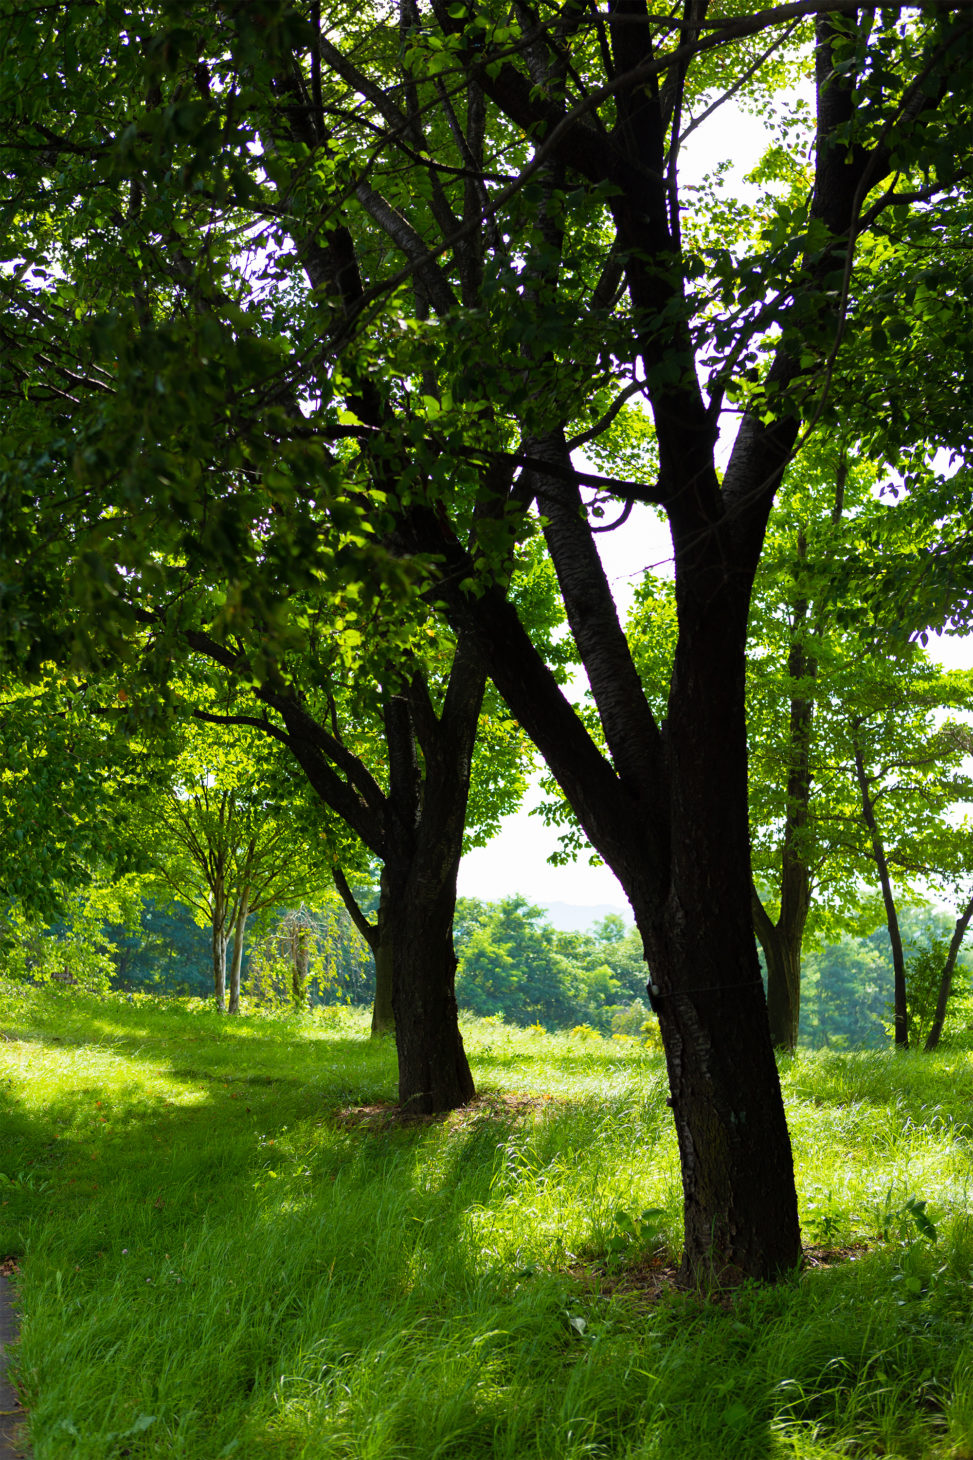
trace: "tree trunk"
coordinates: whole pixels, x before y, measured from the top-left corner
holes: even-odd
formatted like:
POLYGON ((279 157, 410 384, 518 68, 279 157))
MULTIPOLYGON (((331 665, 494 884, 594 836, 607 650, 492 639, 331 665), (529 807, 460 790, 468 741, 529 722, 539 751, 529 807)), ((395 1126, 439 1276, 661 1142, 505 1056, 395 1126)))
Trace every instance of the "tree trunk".
POLYGON ((935 1013, 924 1047, 924 1052, 931 1052, 935 1050, 940 1040, 945 1019, 955 965, 964 937, 973 915, 973 897, 971 897, 963 911, 957 919, 942 974, 935 1013))
POLYGON ((879 874, 893 961, 894 983, 894 1036, 896 1048, 903 1050, 908 1049, 908 1019, 906 974, 904 953, 888 863, 883 839, 878 826, 862 750, 858 741, 858 727, 856 723, 853 738, 856 776, 862 801, 863 818, 869 831, 873 855, 879 874))
POLYGON ((371 1025, 371 1037, 376 1038, 395 1034, 395 1019, 393 994, 394 954, 390 937, 384 938, 380 935, 372 949, 376 982, 371 1025))
POLYGON ((430 867, 430 859, 417 856, 404 878, 390 872, 390 909, 394 971, 392 999, 398 1060, 398 1091, 401 1108, 409 1114, 429 1114, 450 1110, 468 1103, 476 1094, 459 1027, 455 988, 456 957, 452 945, 458 859, 451 870, 430 867))
POLYGON ((336 866, 333 870, 333 880, 352 921, 365 941, 373 957, 376 985, 371 1024, 371 1038, 377 1038, 395 1032, 392 992, 393 986, 393 949, 387 914, 388 892, 388 877, 384 867, 381 875, 379 905, 375 924, 370 923, 363 913, 341 868, 336 866))
POLYGON ((233 931, 233 950, 230 968, 230 977, 229 1014, 238 1015, 240 1008, 240 989, 245 930, 249 907, 249 889, 244 889, 234 922, 233 931))
POLYGON ((684 1280, 703 1286, 729 1284, 749 1276, 772 1277, 797 1268, 801 1254, 790 1145, 768 1027, 766 1005, 752 933, 746 924, 732 936, 708 919, 687 922, 681 912, 669 918, 667 950, 656 946, 649 961, 664 1044, 683 1177, 685 1238, 682 1272, 684 1280))
MULTIPOLYGON (((599 709, 612 762, 597 749, 524 631, 513 605, 488 588, 474 599, 457 592, 448 599, 456 626, 473 630, 497 686, 546 759, 594 847, 619 878, 632 905, 650 972, 650 995, 661 1022, 681 1164, 685 1207, 684 1280, 701 1286, 747 1278, 770 1280, 796 1268, 802 1253, 791 1151, 752 925, 745 708, 745 643, 750 584, 764 525, 759 521, 749 543, 734 542, 739 564, 730 569, 719 532, 703 530, 693 505, 703 489, 695 479, 670 513, 677 566, 676 591, 680 630, 664 729, 655 725, 611 605, 610 591, 575 491, 552 477, 536 495, 570 621, 599 709)), ((777 443, 759 450, 739 441, 734 456, 745 461, 732 490, 746 501, 755 495, 752 484, 773 478, 777 443)), ((444 577, 462 568, 459 553, 444 577)))
POLYGON ((682 635, 676 658, 666 734, 669 797, 667 894, 662 900, 631 855, 615 868, 630 898, 643 939, 666 1056, 672 1109, 680 1152, 685 1208, 684 1280, 698 1285, 724 1285, 746 1277, 772 1278, 798 1266, 801 1249, 792 1157, 753 931, 749 845, 743 615, 734 633, 733 612, 741 607, 728 592, 721 607, 687 591, 682 607, 682 635), (721 668, 699 677, 700 649, 718 654, 721 668))
POLYGON ((456 959, 452 943, 456 888, 468 799, 472 755, 485 678, 467 639, 461 639, 457 646, 442 712, 436 716, 423 683, 413 681, 406 693, 387 696, 385 714, 389 761, 389 835, 386 861, 387 905, 382 930, 392 944, 392 998, 399 1071, 399 1100, 403 1110, 420 1115, 448 1111, 467 1103, 476 1093, 460 1032, 455 991, 456 959), (416 741, 421 745, 423 765, 420 778, 416 741))
POLYGON ((801 985, 801 961, 804 920, 799 923, 782 918, 774 925, 754 890, 752 900, 754 929, 764 954, 767 971, 767 1013, 772 1045, 778 1050, 790 1054, 796 1050, 799 1032, 801 985))
MULTIPOLYGON (((788 675, 792 687, 788 734, 787 801, 781 849, 780 913, 771 937, 762 932, 759 918, 754 921, 767 961, 767 1005, 772 1046, 791 1054, 796 1049, 799 1031, 801 983, 801 956, 804 932, 811 905, 811 882, 804 843, 808 824, 811 788, 810 757, 814 705, 803 686, 817 675, 817 661, 805 652, 804 635, 808 617, 808 600, 801 598, 793 607, 792 638, 788 658, 788 675)), ((806 537, 802 528, 797 537, 798 562, 803 564, 807 555, 806 537)))
POLYGON ((226 988, 226 969, 227 939, 223 922, 214 914, 212 930, 212 943, 215 1005, 218 1011, 225 1012, 226 1006, 225 992, 226 988))
POLYGON ((308 984, 310 965, 310 930, 306 924, 299 923, 294 932, 293 939, 292 988, 292 1000, 295 1011, 306 1012, 308 1005, 308 984))

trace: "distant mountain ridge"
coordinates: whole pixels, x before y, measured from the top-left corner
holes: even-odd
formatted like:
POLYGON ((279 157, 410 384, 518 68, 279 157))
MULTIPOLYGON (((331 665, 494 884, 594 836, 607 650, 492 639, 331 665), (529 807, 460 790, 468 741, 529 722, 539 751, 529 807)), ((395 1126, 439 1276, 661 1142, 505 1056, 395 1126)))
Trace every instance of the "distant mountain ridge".
POLYGON ((562 902, 540 903, 546 911, 550 922, 558 929, 564 931, 588 931, 594 923, 611 914, 621 916, 628 927, 634 922, 630 910, 627 906, 606 904, 586 905, 578 905, 562 902))

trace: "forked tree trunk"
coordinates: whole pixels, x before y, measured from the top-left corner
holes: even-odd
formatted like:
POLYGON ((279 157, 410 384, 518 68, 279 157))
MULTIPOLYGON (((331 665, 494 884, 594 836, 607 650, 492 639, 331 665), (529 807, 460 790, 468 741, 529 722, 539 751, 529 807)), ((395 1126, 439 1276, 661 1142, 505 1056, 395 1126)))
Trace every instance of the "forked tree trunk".
POLYGON ((389 761, 389 830, 383 887, 383 936, 390 937, 392 948, 392 996, 398 1064, 400 1105, 410 1113, 429 1114, 455 1109, 472 1099, 476 1091, 459 1029, 455 987, 456 959, 452 943, 457 880, 468 801, 471 761, 485 678, 468 641, 462 638, 455 651, 450 683, 440 715, 434 715, 425 687, 414 681, 405 694, 388 695, 385 714, 389 761), (423 763, 420 776, 418 753, 421 743, 423 763))
MULTIPOLYGON (((592 742, 525 635, 513 607, 488 589, 474 601, 458 593, 449 599, 457 626, 475 628, 490 673, 562 786, 592 843, 625 888, 643 941, 653 1004, 660 1018, 681 1164, 685 1210, 684 1281, 700 1285, 777 1277, 799 1265, 801 1244, 792 1156, 752 926, 745 707, 745 644, 749 591, 764 524, 751 537, 752 562, 736 547, 743 564, 730 570, 719 533, 702 531, 687 486, 685 521, 672 509, 679 635, 665 728, 655 726, 614 613, 608 584, 583 520, 577 493, 553 477, 536 494, 565 604, 615 760, 610 765, 592 742)), ((775 451, 750 453, 752 430, 735 454, 746 458, 736 492, 773 474, 775 451)))

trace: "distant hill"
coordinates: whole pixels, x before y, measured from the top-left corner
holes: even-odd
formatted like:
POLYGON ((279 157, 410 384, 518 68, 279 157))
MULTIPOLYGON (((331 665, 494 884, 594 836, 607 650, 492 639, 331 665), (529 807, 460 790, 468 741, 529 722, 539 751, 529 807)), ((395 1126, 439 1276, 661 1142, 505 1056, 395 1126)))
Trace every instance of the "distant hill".
POLYGON ((542 903, 552 924, 557 928, 564 931, 586 931, 596 922, 610 914, 620 915, 627 925, 632 925, 633 921, 630 909, 625 906, 602 904, 584 906, 560 902, 542 903))

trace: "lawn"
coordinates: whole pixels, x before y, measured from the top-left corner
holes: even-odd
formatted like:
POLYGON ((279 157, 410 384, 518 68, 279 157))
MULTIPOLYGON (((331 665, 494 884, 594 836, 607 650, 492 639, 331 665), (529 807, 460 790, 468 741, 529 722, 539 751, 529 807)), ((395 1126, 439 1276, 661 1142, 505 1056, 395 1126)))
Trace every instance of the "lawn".
POLYGON ((631 1043, 470 1021, 464 1032, 481 1098, 448 1118, 402 1125, 389 1117, 395 1084, 394 1048, 367 1039, 367 1018, 348 1010, 308 1018, 220 1018, 203 1007, 12 988, 0 995, 0 1257, 16 1255, 24 1332, 16 1362, 35 1460, 158 1457, 323 1460, 595 1460, 730 1460, 880 1456, 973 1458, 973 1237, 969 1217, 973 1053, 954 1047, 933 1057, 820 1053, 786 1061, 783 1071, 809 1265, 776 1287, 701 1296, 677 1291, 671 1276, 680 1241, 680 1182, 660 1056, 631 1043))

